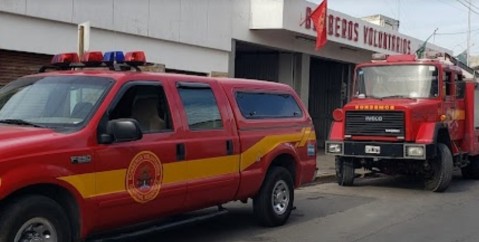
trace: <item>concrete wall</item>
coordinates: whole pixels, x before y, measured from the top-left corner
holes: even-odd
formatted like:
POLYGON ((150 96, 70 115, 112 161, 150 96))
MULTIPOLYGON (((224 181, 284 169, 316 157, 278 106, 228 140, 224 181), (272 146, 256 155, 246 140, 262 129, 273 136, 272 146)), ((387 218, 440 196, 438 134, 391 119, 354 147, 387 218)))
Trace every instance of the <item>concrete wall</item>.
POLYGON ((232 12, 231 5, 232 0, 201 0, 200 4, 198 0, 138 0, 132 1, 124 0, 5 0, 0 0, 0 11, 76 24, 88 21, 96 28, 112 30, 137 35, 217 49, 229 51, 232 24, 230 16, 232 12))
POLYGON ((119 0, 40 0, 0 0, 0 48, 46 54, 76 51, 77 47, 77 24, 90 20, 91 28, 90 50, 145 50, 149 61, 163 63, 168 68, 207 73, 213 71, 228 72, 229 53, 231 49, 231 0, 203 0, 201 5, 195 0, 139 0, 135 1, 119 0))

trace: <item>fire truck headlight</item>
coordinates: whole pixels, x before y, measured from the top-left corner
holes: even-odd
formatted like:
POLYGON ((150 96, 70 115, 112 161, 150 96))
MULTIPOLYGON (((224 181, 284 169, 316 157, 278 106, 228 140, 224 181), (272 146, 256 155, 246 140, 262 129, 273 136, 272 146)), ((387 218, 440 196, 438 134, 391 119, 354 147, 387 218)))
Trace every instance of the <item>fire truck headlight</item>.
POLYGON ((336 154, 341 154, 343 150, 342 147, 343 149, 343 144, 341 143, 327 143, 327 153, 336 154))
POLYGON ((406 148, 405 157, 408 158, 425 158, 425 146, 423 145, 407 145, 406 148))

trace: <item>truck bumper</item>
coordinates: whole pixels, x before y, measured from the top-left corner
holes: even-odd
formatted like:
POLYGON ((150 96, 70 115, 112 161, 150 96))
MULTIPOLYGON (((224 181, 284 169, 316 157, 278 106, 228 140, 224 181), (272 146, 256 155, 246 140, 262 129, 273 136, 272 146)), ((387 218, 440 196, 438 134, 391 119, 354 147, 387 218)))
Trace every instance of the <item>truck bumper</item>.
POLYGON ((390 159, 408 159, 425 160, 436 156, 436 145, 434 144, 399 143, 372 142, 352 141, 326 141, 325 152, 327 154, 349 157, 367 158, 390 159))

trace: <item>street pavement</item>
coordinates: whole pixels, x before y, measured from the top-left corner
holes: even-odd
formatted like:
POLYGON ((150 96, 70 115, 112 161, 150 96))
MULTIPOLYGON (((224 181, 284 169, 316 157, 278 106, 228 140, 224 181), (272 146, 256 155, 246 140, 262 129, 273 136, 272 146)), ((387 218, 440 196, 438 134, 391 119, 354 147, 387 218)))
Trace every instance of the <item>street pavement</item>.
MULTIPOLYGON (((266 228, 258 226, 253 215, 251 198, 248 203, 232 202, 223 206, 230 212, 214 218, 176 227, 165 231, 154 231, 146 234, 118 237, 113 241, 128 242, 132 241, 153 242, 159 241, 192 242, 198 241, 221 242, 315 242, 319 241, 330 242, 374 242, 379 241, 400 242, 404 241, 413 242, 417 241, 454 242, 458 241, 471 242, 479 241, 479 231, 477 227, 479 212, 477 205, 479 194, 479 181, 462 179, 459 169, 454 171, 454 178, 448 190, 443 193, 434 193, 424 189, 422 179, 402 176, 370 176, 358 177, 353 187, 341 187, 335 181, 334 156, 328 156, 320 152, 317 159, 318 169, 316 181, 295 191, 295 209, 292 213, 288 223, 283 226, 275 228, 266 228)), ((213 208, 194 212, 186 215, 193 217, 213 211, 213 208)))

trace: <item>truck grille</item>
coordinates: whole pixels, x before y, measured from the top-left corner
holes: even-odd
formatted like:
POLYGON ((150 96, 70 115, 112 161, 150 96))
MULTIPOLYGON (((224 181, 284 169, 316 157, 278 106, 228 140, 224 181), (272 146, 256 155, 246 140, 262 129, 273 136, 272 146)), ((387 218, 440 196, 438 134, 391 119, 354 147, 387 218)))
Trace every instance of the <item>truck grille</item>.
POLYGON ((353 135, 396 136, 404 136, 404 113, 397 111, 347 111, 346 114, 346 118, 345 120, 346 126, 345 135, 353 135))

